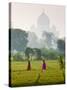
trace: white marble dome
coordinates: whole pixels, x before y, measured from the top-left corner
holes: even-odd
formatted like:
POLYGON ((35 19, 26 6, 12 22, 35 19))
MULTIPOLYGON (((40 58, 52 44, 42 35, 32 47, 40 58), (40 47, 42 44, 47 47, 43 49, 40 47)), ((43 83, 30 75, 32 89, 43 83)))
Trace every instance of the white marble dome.
POLYGON ((42 28, 49 27, 49 19, 47 15, 43 12, 38 18, 37 23, 38 28, 39 27, 44 27, 42 28))

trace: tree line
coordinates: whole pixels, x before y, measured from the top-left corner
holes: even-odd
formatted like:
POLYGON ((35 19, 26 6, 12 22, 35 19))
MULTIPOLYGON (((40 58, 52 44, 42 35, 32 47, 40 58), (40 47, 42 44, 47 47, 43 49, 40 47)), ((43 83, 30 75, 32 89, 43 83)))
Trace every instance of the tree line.
POLYGON ((25 55, 29 60, 29 57, 32 57, 33 55, 37 57, 37 59, 39 59, 40 61, 42 55, 44 58, 51 59, 56 59, 58 55, 66 56, 65 55, 65 40, 63 39, 58 39, 57 42, 57 49, 52 49, 54 48, 49 49, 45 48, 45 45, 44 48, 35 48, 27 47, 28 39, 28 33, 26 31, 19 29, 9 29, 11 33, 11 51, 15 50, 14 49, 18 51, 19 53, 18 53, 13 57, 17 57, 19 59, 20 58, 21 60, 22 55, 21 57, 20 52, 26 53, 25 54, 25 55))

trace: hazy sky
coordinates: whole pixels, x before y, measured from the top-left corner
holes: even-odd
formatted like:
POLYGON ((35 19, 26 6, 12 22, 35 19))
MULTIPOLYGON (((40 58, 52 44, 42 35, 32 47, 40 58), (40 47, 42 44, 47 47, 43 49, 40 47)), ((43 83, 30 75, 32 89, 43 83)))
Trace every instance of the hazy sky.
POLYGON ((37 25, 37 20, 38 18, 41 14, 43 12, 49 17, 50 23, 50 28, 54 25, 56 27, 56 31, 59 33, 57 33, 59 37, 63 37, 64 36, 65 22, 65 7, 63 6, 55 6, 51 5, 37 4, 30 4, 16 3, 12 3, 12 6, 11 11, 12 9, 11 14, 11 22, 12 28, 18 28, 23 29, 27 31, 31 31, 31 29, 30 29, 32 25, 38 26, 37 25))

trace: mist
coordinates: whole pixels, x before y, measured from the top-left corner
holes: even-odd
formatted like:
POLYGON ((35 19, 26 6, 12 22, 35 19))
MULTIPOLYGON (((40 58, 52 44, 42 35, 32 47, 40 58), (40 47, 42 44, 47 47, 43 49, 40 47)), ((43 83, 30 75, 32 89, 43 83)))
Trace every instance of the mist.
POLYGON ((54 26, 50 27, 50 20, 48 16, 43 12, 41 14, 36 21, 38 23, 36 25, 32 25, 32 26, 29 31, 28 34, 28 42, 27 46, 33 48, 46 48, 50 49, 51 48, 56 49, 57 47, 57 41, 58 37, 57 39, 57 33, 58 33, 55 26, 53 25, 54 26))
MULTIPOLYGON (((11 22, 12 26, 11 28, 18 28, 22 30, 23 32, 24 30, 26 34, 27 32, 27 36, 26 38, 22 36, 21 35, 21 38, 20 37, 20 34, 19 37, 17 37, 13 43, 15 43, 12 45, 15 45, 11 48, 16 49, 20 51, 20 50, 22 51, 26 49, 26 47, 34 48, 38 48, 40 49, 44 48, 51 49, 51 48, 57 50, 57 42, 59 38, 64 38, 64 14, 65 10, 63 6, 59 6, 45 5, 29 4, 13 3, 12 2, 12 7, 10 8, 12 8, 11 12, 12 12, 11 18, 11 22), (24 46, 22 46, 24 42, 24 39, 23 41, 21 40, 22 41, 22 45, 20 41, 20 40, 22 38, 22 39, 25 38, 27 42, 26 43, 24 46), (29 10, 29 14, 28 12, 29 10), (17 39, 19 38, 19 40, 17 39), (17 46, 16 44, 17 42, 17 46)), ((13 38, 12 41, 14 40, 13 38)))

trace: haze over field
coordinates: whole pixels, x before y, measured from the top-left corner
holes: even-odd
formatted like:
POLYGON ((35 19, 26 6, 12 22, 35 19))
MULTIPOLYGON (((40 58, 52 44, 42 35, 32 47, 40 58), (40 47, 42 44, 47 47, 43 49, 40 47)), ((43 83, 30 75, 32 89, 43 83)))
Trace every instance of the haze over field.
POLYGON ((65 7, 63 6, 57 6, 49 5, 33 4, 17 3, 12 3, 11 6, 11 27, 14 31, 14 29, 17 30, 16 29, 20 31, 16 31, 15 32, 14 34, 13 32, 12 39, 13 45, 19 48, 19 51, 22 47, 23 42, 24 44, 24 40, 20 41, 22 40, 20 39, 25 37, 21 34, 19 33, 21 33, 20 30, 22 30, 22 33, 24 33, 24 30, 28 35, 26 37, 28 41, 27 41, 26 45, 27 43, 27 47, 36 48, 49 48, 49 49, 51 48, 56 49, 57 47, 57 42, 59 38, 63 39, 64 41, 65 35, 64 37, 65 17, 64 19, 65 11, 65 7), (15 37, 16 36, 18 37, 15 37), (13 38, 14 37, 16 38, 13 38), (15 44, 17 45, 14 45, 15 44))

